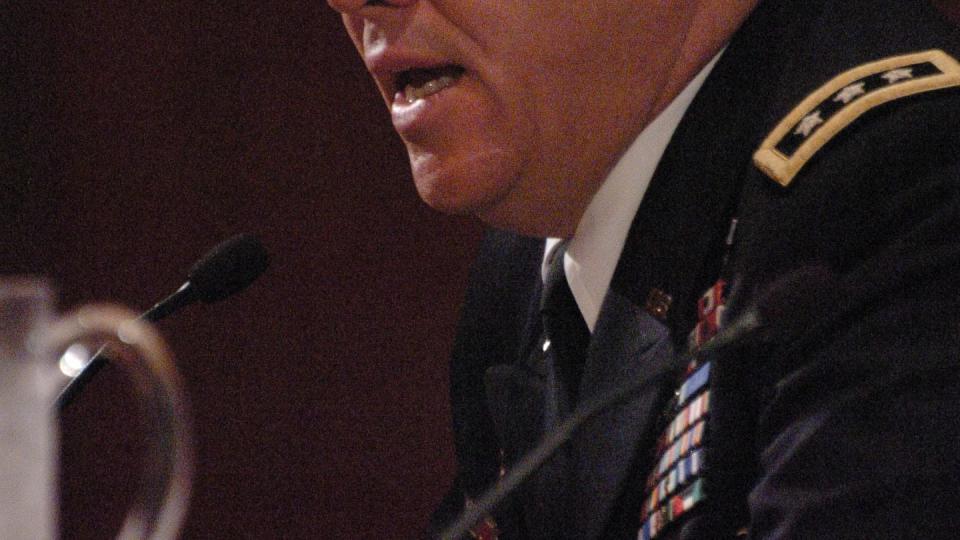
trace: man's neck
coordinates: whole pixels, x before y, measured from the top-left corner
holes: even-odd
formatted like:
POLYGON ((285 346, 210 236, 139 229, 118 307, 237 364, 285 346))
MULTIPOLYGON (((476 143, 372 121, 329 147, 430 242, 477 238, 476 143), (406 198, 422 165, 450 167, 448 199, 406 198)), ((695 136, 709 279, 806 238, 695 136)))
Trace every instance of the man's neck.
MULTIPOLYGON (((707 64, 673 101, 633 142, 611 171, 585 211, 567 248, 564 261, 564 267, 568 282, 586 323, 592 332, 600 312, 600 308, 625 242, 632 221, 662 155, 672 135, 693 99, 722 53, 719 53, 707 64)), ((560 239, 552 238, 547 241, 545 260, 549 260, 551 251, 560 239)))

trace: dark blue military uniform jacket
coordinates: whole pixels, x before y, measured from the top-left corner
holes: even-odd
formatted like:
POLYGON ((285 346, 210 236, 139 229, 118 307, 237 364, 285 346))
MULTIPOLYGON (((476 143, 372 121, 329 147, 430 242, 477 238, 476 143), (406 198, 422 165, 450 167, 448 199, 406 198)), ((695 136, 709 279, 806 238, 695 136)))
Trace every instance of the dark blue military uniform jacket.
MULTIPOLYGON (((738 534, 758 538, 955 538, 960 527, 960 162, 960 89, 926 88, 881 102, 872 96, 884 86, 938 74, 940 69, 915 59, 891 76, 897 65, 869 68, 830 85, 840 73, 880 60, 935 49, 960 58, 958 30, 922 0, 765 0, 735 36, 676 131, 637 214, 590 344, 580 392, 583 401, 629 380, 650 380, 649 388, 587 423, 547 466, 493 514, 501 538, 634 538, 654 513, 672 520, 659 531, 659 538, 722 538, 738 534), (670 516, 649 507, 665 431, 679 409, 671 400, 689 372, 688 339, 712 313, 697 301, 721 279, 726 323, 764 300, 765 289, 787 288, 772 305, 769 327, 711 355, 709 378, 698 392, 711 394, 696 477, 703 490, 694 505, 676 477, 662 502, 679 510, 670 516), (752 160, 765 140, 786 159, 817 136, 820 140, 782 186, 752 160), (785 121, 801 101, 822 88, 826 97, 785 121), (832 278, 824 282, 809 268, 821 269, 832 278), (766 140, 779 124, 783 135, 766 140)), ((492 230, 481 246, 451 363, 451 388, 459 472, 453 490, 434 518, 438 524, 453 517, 467 498, 478 495, 547 431, 544 411, 567 410, 549 384, 551 366, 538 357, 541 241, 492 230)))

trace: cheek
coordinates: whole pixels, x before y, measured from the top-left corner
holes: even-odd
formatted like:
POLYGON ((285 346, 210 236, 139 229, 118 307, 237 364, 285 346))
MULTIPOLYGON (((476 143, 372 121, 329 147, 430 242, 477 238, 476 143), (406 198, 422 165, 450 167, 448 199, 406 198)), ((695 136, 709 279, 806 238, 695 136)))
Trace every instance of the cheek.
MULTIPOLYGON (((567 136, 562 131, 571 118, 589 108, 589 98, 574 96, 572 90, 578 83, 578 78, 584 75, 583 66, 576 54, 575 48, 563 42, 561 37, 548 32, 524 33, 512 26, 504 25, 502 31, 509 34, 498 36, 496 50, 490 52, 488 65, 490 70, 486 75, 496 102, 513 124, 514 136, 523 137, 523 143, 535 145, 539 152, 551 152, 567 136)), ((528 26, 537 27, 535 22, 527 22, 528 26)))
POLYGON ((341 16, 343 24, 357 51, 363 53, 362 39, 364 26, 363 19, 355 15, 344 14, 341 16))

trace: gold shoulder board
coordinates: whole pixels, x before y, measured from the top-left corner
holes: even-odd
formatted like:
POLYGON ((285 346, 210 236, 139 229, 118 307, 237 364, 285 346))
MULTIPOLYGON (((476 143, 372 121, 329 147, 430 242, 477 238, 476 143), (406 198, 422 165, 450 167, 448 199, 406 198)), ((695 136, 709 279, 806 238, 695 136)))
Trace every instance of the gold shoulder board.
POLYGON ((786 188, 797 173, 816 152, 842 130, 866 112, 882 104, 911 95, 960 85, 960 63, 939 49, 911 54, 893 57, 862 65, 839 75, 803 100, 767 137, 753 156, 754 164, 767 175, 786 188))

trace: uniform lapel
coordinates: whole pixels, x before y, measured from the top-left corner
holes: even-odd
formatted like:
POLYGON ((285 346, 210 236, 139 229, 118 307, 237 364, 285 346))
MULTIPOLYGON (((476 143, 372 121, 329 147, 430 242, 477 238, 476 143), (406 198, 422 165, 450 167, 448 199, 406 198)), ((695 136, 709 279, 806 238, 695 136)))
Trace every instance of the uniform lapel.
POLYGON ((612 391, 626 381, 650 382, 650 387, 628 402, 611 408, 585 424, 571 443, 571 450, 576 467, 573 475, 576 495, 574 538, 593 538, 597 536, 617 497, 638 448, 652 447, 652 427, 669 397, 670 385, 677 366, 669 331, 665 325, 648 314, 639 304, 614 292, 606 298, 603 318, 598 322, 589 354, 591 358, 605 358, 603 369, 593 368, 583 374, 581 402, 587 402, 612 391))
MULTIPOLYGON (((531 273, 530 280, 534 286, 533 294, 526 299, 526 325, 520 333, 519 357, 506 363, 496 364, 487 369, 484 376, 486 403, 504 451, 503 461, 506 466, 518 459, 538 442, 545 432, 556 423, 560 407, 565 405, 560 399, 564 392, 558 385, 554 367, 550 357, 544 353, 539 339, 543 332, 539 311, 542 284, 539 273, 540 264, 536 260, 536 273, 531 273)), ((541 243, 537 253, 542 254, 543 248, 541 243)))

